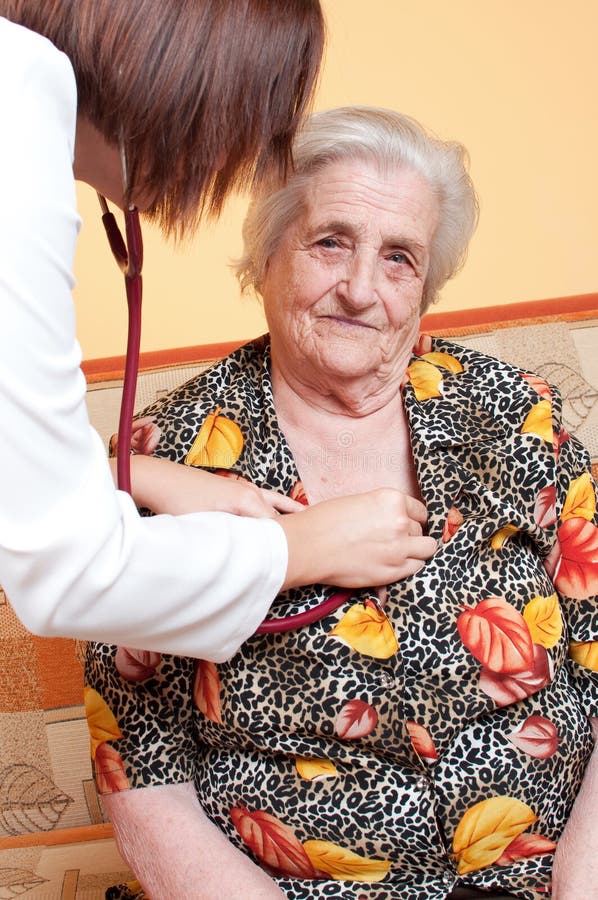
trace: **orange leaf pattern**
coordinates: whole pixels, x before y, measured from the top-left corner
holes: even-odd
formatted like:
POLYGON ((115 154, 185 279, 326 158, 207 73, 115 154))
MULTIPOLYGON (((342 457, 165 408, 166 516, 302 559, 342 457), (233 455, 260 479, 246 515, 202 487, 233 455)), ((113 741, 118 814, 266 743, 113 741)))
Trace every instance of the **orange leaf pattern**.
POLYGON ((541 398, 548 401, 552 401, 552 394, 549 386, 547 382, 536 375, 522 372, 520 375, 536 392, 541 398))
POLYGON ((204 660, 197 660, 194 680, 193 695, 194 703, 207 719, 222 725, 222 718, 220 688, 220 681, 217 667, 213 662, 204 660))
POLYGON ((475 658, 492 671, 509 674, 527 671, 533 660, 533 644, 528 626, 521 614, 510 604, 501 598, 491 597, 482 601, 474 608, 466 608, 458 618, 457 626, 462 642, 475 658))
POLYGON ((406 721, 407 728, 411 742, 416 753, 423 759, 429 762, 434 761, 438 759, 438 754, 428 730, 422 725, 412 721, 406 721))
POLYGON ((497 706, 501 707, 510 705, 526 698, 541 690, 551 681, 553 676, 550 658, 545 648, 536 644, 533 647, 533 664, 529 670, 515 674, 509 675, 493 671, 488 668, 482 668, 479 680, 479 689, 493 699, 497 706))
POLYGON ((531 715, 509 735, 509 739, 515 746, 529 755, 541 759, 547 759, 556 752, 559 741, 558 732, 554 724, 542 716, 531 715))
POLYGON ((562 522, 569 519, 580 518, 590 521, 593 519, 596 513, 596 499, 591 481, 590 474, 586 472, 571 482, 560 517, 562 522))
POLYGON ((187 466, 205 466, 229 469, 236 463, 243 449, 244 441, 242 433, 238 425, 232 420, 220 415, 221 408, 217 407, 213 413, 207 416, 184 461, 187 466))
POLYGON ((157 652, 140 650, 123 647, 118 647, 115 657, 115 665, 117 670, 122 677, 133 682, 141 682, 153 676, 161 660, 161 654, 157 652))
POLYGON ((464 518, 460 511, 453 505, 449 510, 443 527, 442 538, 443 542, 447 542, 452 538, 464 521, 464 518))
POLYGON ((300 777, 309 781, 317 781, 336 777, 339 773, 336 767, 329 759, 319 759, 303 757, 296 757, 295 762, 296 770, 300 777))
POLYGON ((558 529, 560 548, 560 561, 555 573, 555 585, 560 592, 575 599, 586 599, 598 592, 598 528, 583 518, 568 518, 558 529))
POLYGON ((469 808, 463 816, 456 830, 453 842, 453 849, 458 865, 458 872, 462 875, 488 866, 496 862, 514 839, 534 823, 537 818, 529 806, 515 798, 502 796, 487 799, 469 808))
POLYGON ((517 526, 509 524, 500 529, 491 539, 491 547, 495 550, 500 550, 509 539, 520 530, 517 526))
POLYGON ((456 357, 446 352, 431 351, 423 354, 422 358, 435 366, 438 366, 446 369, 453 374, 458 374, 463 372, 463 365, 456 357))
POLYGON ((421 359, 414 362, 408 367, 407 374, 413 386, 416 398, 421 401, 441 396, 440 386, 442 381, 442 374, 438 368, 424 360, 421 359))
POLYGON ((413 356, 421 356, 432 351, 433 345, 433 339, 431 335, 424 332, 420 332, 418 339, 413 349, 413 356))
POLYGON ((578 642, 571 641, 569 645, 569 654, 572 659, 580 665, 595 672, 598 672, 598 641, 578 642))
POLYGON ((340 639, 354 650, 364 655, 379 659, 388 659, 396 653, 398 648, 397 640, 390 622, 382 609, 375 602, 366 604, 356 604, 350 607, 337 625, 331 630, 330 635, 340 639))
POLYGON ((503 853, 496 861, 497 865, 507 866, 524 859, 553 854, 556 849, 556 843, 540 835, 523 833, 514 839, 508 846, 503 853))
POLYGON ((552 485, 548 485, 540 490, 536 498, 534 513, 534 520, 540 527, 546 529, 555 523, 557 518, 556 509, 556 487, 552 485))
POLYGON ((261 810, 251 811, 241 806, 230 809, 230 816, 239 835, 260 861, 275 871, 300 878, 312 879, 316 877, 315 871, 303 846, 291 829, 274 816, 261 810))
POLYGON ((559 641, 563 632, 563 625, 558 597, 556 592, 547 597, 536 596, 527 603, 524 609, 523 616, 529 628, 533 642, 549 649, 555 646, 559 641))
POLYGON ((319 840, 309 840, 304 843, 305 851, 309 857, 314 869, 325 873, 336 880, 345 880, 360 883, 376 883, 382 881, 387 875, 391 865, 390 861, 364 858, 353 852, 327 841, 319 840))
POLYGON ((521 429, 522 434, 530 433, 538 436, 549 443, 553 443, 552 407, 550 401, 546 400, 540 400, 527 415, 521 429))
POLYGON ((96 788, 100 794, 108 794, 128 790, 130 787, 121 756, 109 743, 102 743, 97 747, 94 764, 94 769, 96 788))
POLYGON ((358 699, 354 699, 346 703, 337 717, 335 724, 335 731, 339 738, 346 740, 355 740, 366 736, 372 733, 378 724, 378 715, 375 709, 367 703, 358 699))
POLYGON ((309 505, 308 500, 303 484, 301 480, 297 480, 293 486, 289 494, 290 498, 295 500, 300 503, 306 506, 309 505))
POLYGON ((91 758, 95 759, 97 747, 106 741, 118 740, 122 735, 115 718, 105 701, 94 689, 87 686, 84 689, 84 702, 91 744, 91 758))

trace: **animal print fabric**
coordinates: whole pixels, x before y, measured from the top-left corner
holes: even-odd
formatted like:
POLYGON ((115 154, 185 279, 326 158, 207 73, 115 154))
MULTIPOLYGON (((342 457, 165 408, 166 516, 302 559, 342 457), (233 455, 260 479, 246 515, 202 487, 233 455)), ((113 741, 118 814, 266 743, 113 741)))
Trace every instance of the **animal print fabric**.
MULTIPOLYGON (((457 885, 534 900, 548 895, 553 853, 576 797, 593 745, 588 717, 598 715, 598 591, 596 495, 584 449, 560 427, 560 397, 543 381, 497 360, 444 341, 421 336, 403 391, 419 485, 429 513, 429 533, 438 540, 438 551, 416 575, 389 586, 383 606, 373 591, 353 591, 336 611, 300 630, 254 636, 225 664, 146 653, 101 644, 89 645, 87 667, 90 719, 98 787, 102 791, 194 780, 204 809, 232 842, 267 868, 290 900, 444 900, 457 885)), ((272 395, 268 341, 264 338, 246 346, 145 411, 155 425, 155 454, 182 462, 213 412, 239 425, 243 449, 230 470, 260 485, 301 497, 300 475, 277 422, 272 395)), ((316 585, 279 595, 270 613, 275 617, 300 612, 335 593, 335 589, 316 585)))

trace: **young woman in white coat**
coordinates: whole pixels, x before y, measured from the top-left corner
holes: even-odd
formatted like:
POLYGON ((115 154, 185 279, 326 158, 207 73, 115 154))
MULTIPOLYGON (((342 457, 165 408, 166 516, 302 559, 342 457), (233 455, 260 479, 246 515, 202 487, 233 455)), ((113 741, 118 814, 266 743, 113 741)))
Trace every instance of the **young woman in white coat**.
POLYGON ((182 235, 204 216, 217 216, 230 190, 248 185, 269 166, 289 166, 292 137, 313 92, 325 37, 319 0, 285 0, 283 16, 279 0, 51 0, 0 0, 0 423, 0 581, 23 624, 38 634, 81 637, 219 660, 229 657, 262 621, 279 589, 315 581, 353 587, 391 582, 417 568, 430 547, 412 542, 426 514, 394 489, 329 501, 299 513, 289 499, 157 459, 134 470, 159 513, 159 491, 170 494, 169 479, 187 479, 187 504, 180 514, 141 518, 129 494, 115 490, 103 447, 88 422, 71 294, 73 257, 79 224, 73 182, 81 178, 122 208, 134 204, 168 233, 182 235))

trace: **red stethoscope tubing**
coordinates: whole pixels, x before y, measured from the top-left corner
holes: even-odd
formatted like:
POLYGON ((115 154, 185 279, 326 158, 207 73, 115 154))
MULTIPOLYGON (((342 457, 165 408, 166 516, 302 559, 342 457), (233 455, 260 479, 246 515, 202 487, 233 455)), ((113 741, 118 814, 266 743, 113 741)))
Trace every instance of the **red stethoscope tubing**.
POLYGON ((339 591, 313 607, 296 614, 280 618, 266 619, 256 630, 255 634, 281 633, 306 626, 323 619, 344 604, 353 594, 349 591, 339 591))
POLYGON ((118 431, 119 447, 125 452, 119 452, 117 458, 117 476, 119 489, 131 494, 130 454, 133 418, 139 362, 141 330, 143 243, 138 211, 134 207, 125 211, 126 243, 123 238, 114 216, 110 211, 104 197, 98 194, 103 213, 102 220, 114 258, 124 275, 128 313, 127 350, 118 431))
MULTIPOLYGON (((130 459, 132 428, 139 362, 141 330, 143 243, 138 211, 134 207, 125 211, 126 243, 123 238, 115 218, 109 209, 105 198, 98 194, 102 212, 102 220, 113 255, 125 279, 128 315, 127 350, 119 421, 117 471, 119 489, 131 494, 130 459)), ((345 603, 352 596, 350 591, 338 591, 312 608, 294 615, 264 620, 254 634, 282 633, 314 623, 326 617, 345 603)))

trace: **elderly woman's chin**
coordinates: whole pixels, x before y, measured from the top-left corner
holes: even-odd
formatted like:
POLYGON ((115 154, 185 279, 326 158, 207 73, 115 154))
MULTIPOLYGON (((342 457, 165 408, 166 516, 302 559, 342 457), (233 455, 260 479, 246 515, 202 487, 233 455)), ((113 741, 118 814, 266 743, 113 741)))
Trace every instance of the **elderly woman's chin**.
POLYGON ((373 336, 360 334, 343 337, 331 332, 329 338, 318 341, 314 360, 314 368, 322 374, 341 380, 357 379, 364 382, 363 386, 366 390, 369 378, 377 385, 380 378, 389 379, 396 378, 400 382, 405 369, 400 364, 404 357, 408 358, 410 349, 414 342, 410 341, 404 352, 395 346, 390 347, 383 341, 379 339, 379 332, 374 332, 373 336))
POLYGON ((399 330, 389 335, 387 329, 357 324, 349 324, 340 319, 329 318, 327 326, 318 328, 318 335, 313 341, 313 363, 321 372, 340 379, 358 379, 364 382, 363 386, 367 391, 367 382, 370 377, 376 389, 381 379, 388 382, 396 381, 397 387, 402 380, 418 335, 420 318, 419 313, 415 311, 399 330))

